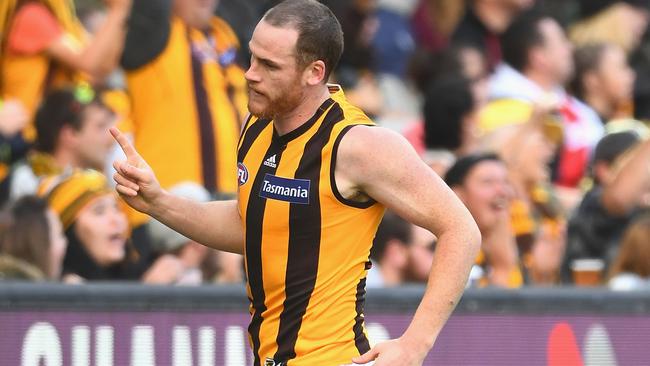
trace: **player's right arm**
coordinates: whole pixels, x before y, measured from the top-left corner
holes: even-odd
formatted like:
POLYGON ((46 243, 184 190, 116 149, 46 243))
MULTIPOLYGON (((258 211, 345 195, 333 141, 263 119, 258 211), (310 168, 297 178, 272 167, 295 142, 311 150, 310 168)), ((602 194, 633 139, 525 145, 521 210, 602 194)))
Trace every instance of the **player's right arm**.
POLYGON ((175 196, 162 189, 155 176, 153 171, 135 149, 125 136, 117 128, 111 128, 110 132, 119 144, 127 157, 127 161, 116 161, 113 165, 116 171, 113 177, 117 184, 116 189, 122 198, 131 206, 137 210, 150 215, 176 231, 197 242, 219 250, 243 254, 244 243, 243 227, 236 200, 201 203, 175 196))

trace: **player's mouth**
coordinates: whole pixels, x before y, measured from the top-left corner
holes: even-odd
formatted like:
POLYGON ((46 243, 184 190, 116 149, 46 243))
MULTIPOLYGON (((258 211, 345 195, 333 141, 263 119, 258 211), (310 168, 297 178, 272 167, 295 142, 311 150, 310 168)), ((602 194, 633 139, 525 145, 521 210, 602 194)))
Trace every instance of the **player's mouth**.
POLYGON ((249 87, 249 97, 265 97, 265 94, 262 93, 254 89, 249 87))

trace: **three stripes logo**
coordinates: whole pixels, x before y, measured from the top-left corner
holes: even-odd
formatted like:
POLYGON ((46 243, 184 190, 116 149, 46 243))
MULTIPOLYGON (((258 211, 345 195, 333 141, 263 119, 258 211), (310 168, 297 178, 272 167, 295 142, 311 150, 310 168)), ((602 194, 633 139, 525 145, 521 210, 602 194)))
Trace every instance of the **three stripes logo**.
POLYGON ((276 159, 276 153, 265 160, 263 164, 266 166, 273 168, 277 168, 276 159))
POLYGON ((273 360, 275 359, 270 358, 266 358, 265 361, 264 366, 286 366, 286 362, 281 362, 273 360))

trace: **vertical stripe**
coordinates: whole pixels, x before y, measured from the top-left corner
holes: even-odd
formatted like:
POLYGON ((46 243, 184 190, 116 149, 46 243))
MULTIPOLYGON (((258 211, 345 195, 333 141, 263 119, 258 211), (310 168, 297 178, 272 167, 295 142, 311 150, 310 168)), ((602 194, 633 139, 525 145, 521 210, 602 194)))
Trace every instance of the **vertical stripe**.
POLYGON ((357 286, 356 299, 356 312, 355 323, 353 327, 354 337, 355 341, 355 345, 360 354, 361 355, 369 351, 370 347, 369 342, 363 330, 364 314, 363 316, 364 306, 364 301, 366 290, 365 291, 366 283, 366 279, 364 276, 359 282, 357 286))
POLYGON ((291 204, 289 215, 289 244, 287 262, 285 286, 285 299, 280 317, 280 323, 276 341, 278 348, 274 359, 279 362, 285 362, 296 357, 295 347, 304 315, 316 283, 320 250, 321 228, 321 218, 320 195, 319 189, 322 158, 322 150, 328 142, 334 125, 343 120, 343 112, 339 104, 334 104, 325 117, 318 130, 306 144, 303 155, 295 174, 295 179, 307 179, 311 181, 310 190, 310 201, 309 205, 291 204))
POLYGON ((248 152, 257 138, 268 125, 272 121, 267 119, 262 120, 257 120, 246 130, 242 132, 241 143, 238 152, 238 162, 243 162, 248 152))
MULTIPOLYGON (((250 192, 246 216, 246 241, 245 256, 248 281, 251 292, 252 299, 251 300, 254 311, 248 330, 253 344, 253 352, 255 359, 254 366, 260 366, 260 358, 259 354, 260 342, 260 328, 263 321, 262 313, 266 310, 262 266, 262 254, 261 250, 264 212, 266 207, 266 199, 260 196, 259 193, 265 174, 275 174, 276 169, 263 164, 263 161, 272 154, 276 154, 276 159, 280 159, 283 148, 275 141, 272 142, 268 149, 257 173, 250 192)), ((243 159, 247 150, 243 150, 245 146, 240 149, 240 155, 243 159)), ((258 125, 268 125, 269 120, 267 123, 258 123, 258 125)), ((263 128, 262 128, 254 135, 258 135, 263 128)), ((249 138, 248 133, 244 142, 249 138)), ((250 137, 252 141, 256 137, 250 137)))
POLYGON ((188 31, 188 40, 191 50, 191 61, 194 93, 198 118, 200 143, 200 151, 202 167, 203 183, 207 190, 214 193, 218 191, 217 181, 216 141, 212 115, 209 106, 207 91, 204 84, 203 65, 197 50, 195 49, 188 31))
POLYGON ((253 115, 249 113, 244 123, 243 128, 240 129, 240 134, 237 145, 238 146, 238 150, 241 145, 243 137, 246 132, 247 127, 248 129, 249 124, 253 119, 253 115))
MULTIPOLYGON (((343 128, 336 138, 333 147, 331 155, 330 164, 330 184, 332 191, 334 195, 341 203, 354 207, 362 209, 369 208, 377 202, 374 199, 370 199, 364 202, 351 200, 344 197, 343 196, 338 189, 335 178, 336 164, 338 152, 338 148, 340 143, 342 139, 348 131, 352 128, 361 124, 352 124, 354 125, 349 125, 343 128)), ((367 126, 375 126, 368 124, 362 124, 367 126)))

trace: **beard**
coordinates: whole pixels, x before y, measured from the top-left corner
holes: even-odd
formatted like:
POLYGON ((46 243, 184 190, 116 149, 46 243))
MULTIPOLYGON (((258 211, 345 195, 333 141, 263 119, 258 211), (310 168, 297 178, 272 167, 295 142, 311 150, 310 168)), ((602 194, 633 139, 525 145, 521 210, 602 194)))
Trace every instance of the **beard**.
POLYGON ((260 119, 274 119, 280 116, 285 115, 297 107, 303 98, 303 93, 298 82, 286 88, 279 90, 277 90, 274 96, 270 96, 267 94, 258 94, 256 98, 264 100, 263 105, 255 105, 251 103, 251 96, 254 92, 249 89, 249 97, 248 108, 250 113, 260 119))

